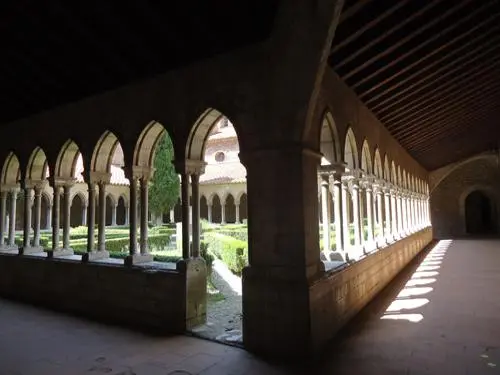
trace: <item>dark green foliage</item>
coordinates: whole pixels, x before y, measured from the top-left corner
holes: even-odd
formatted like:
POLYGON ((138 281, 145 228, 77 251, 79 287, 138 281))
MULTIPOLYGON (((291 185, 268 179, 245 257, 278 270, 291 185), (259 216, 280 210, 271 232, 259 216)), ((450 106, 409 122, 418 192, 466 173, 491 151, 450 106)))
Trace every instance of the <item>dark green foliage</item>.
POLYGON ((214 254, 218 258, 227 265, 230 270, 237 275, 241 275, 243 269, 247 264, 248 255, 247 248, 247 243, 238 239, 215 232, 205 233, 205 239, 209 247, 210 252, 214 254))
POLYGON ((173 146, 171 140, 166 133, 160 140, 156 151, 154 163, 155 171, 149 190, 149 208, 152 213, 160 215, 171 210, 174 206, 178 199, 180 186, 179 179, 172 162, 174 158, 173 146))

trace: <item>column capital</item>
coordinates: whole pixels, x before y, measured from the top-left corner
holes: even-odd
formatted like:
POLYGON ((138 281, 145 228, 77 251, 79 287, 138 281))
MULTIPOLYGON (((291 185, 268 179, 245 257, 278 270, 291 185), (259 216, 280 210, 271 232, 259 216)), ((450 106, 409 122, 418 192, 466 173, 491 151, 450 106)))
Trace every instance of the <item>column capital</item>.
POLYGON ((19 184, 5 184, 0 187, 0 190, 7 193, 16 191, 16 192, 20 191, 20 187, 19 184))
POLYGON ((109 184, 111 179, 111 173, 103 172, 102 172, 93 171, 89 172, 89 180, 88 182, 97 184, 104 183, 109 184))
POLYGON ((174 161, 174 165, 176 170, 178 174, 198 175, 202 175, 205 171, 205 167, 207 163, 201 160, 185 159, 186 160, 174 161))

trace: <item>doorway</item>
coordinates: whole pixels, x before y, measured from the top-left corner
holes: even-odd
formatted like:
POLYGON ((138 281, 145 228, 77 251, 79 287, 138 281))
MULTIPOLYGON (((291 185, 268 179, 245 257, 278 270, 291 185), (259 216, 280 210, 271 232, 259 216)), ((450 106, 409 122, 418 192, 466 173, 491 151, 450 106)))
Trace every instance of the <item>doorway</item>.
POLYGON ((475 235, 491 234, 496 232, 495 209, 491 200, 487 195, 480 191, 474 191, 468 195, 465 201, 465 209, 466 231, 468 234, 475 235))

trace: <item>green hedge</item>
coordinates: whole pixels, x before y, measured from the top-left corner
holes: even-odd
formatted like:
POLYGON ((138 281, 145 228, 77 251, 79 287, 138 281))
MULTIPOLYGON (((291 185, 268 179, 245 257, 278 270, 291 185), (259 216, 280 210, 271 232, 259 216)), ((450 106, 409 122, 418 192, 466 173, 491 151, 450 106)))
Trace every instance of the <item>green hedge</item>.
POLYGON ((233 273, 240 275, 243 269, 247 264, 248 255, 247 248, 247 243, 232 237, 219 233, 209 232, 205 234, 205 241, 208 245, 209 251, 216 257, 226 264, 233 273))
MULTIPOLYGON (((126 254, 128 253, 129 245, 130 240, 128 234, 126 237, 116 238, 106 238, 106 250, 116 252, 123 252, 126 254)), ((170 240, 170 234, 153 234, 148 236, 148 247, 150 251, 157 250, 163 250, 168 244, 170 240)), ((74 250, 87 250, 87 243, 86 239, 80 239, 78 240, 70 242, 71 246, 74 250)))
POLYGON ((242 228, 237 228, 233 229, 229 228, 230 229, 223 228, 217 231, 217 233, 224 234, 224 235, 232 237, 245 242, 248 242, 248 232, 246 227, 242 228))
MULTIPOLYGON (((174 263, 181 259, 182 258, 178 256, 158 255, 153 255, 153 259, 154 261, 165 262, 174 263)), ((120 259, 125 259, 129 254, 128 252, 124 251, 110 251, 108 250, 111 258, 120 259)), ((77 255, 82 255, 87 252, 85 251, 87 250, 75 249, 74 248, 74 253, 77 255)))

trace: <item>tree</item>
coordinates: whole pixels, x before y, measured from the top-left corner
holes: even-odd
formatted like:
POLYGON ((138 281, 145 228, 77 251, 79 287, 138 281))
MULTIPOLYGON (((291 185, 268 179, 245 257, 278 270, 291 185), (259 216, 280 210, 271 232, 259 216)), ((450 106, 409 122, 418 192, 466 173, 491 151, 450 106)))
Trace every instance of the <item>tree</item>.
POLYGON ((171 210, 177 202, 179 196, 180 184, 178 176, 172 163, 174 157, 173 146, 169 136, 165 133, 160 140, 156 150, 154 163, 155 171, 149 189, 149 207, 152 213, 156 215, 160 215, 171 210))

